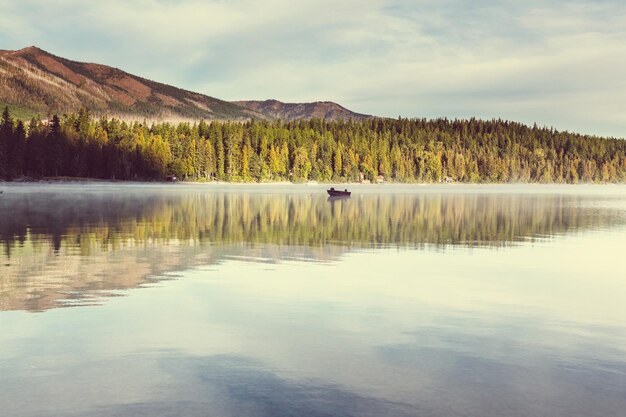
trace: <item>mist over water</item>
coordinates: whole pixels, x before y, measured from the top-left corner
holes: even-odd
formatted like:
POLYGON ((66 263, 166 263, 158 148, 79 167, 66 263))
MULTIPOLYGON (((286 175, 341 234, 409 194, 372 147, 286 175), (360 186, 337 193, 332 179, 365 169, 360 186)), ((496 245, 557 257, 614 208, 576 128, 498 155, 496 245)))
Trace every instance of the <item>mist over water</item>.
POLYGON ((626 406, 626 274, 622 263, 626 242, 626 188, 619 186, 354 186, 351 199, 329 199, 323 186, 204 186, 198 185, 98 184, 0 186, 0 369, 0 408, 11 416, 202 416, 206 415, 245 416, 482 416, 486 415, 621 416, 626 406))

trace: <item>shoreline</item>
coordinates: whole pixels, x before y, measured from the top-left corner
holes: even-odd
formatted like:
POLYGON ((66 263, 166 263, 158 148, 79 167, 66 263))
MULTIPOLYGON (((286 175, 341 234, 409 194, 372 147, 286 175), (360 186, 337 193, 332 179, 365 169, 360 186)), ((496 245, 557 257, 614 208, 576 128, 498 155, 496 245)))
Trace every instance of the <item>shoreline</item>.
POLYGON ((626 182, 608 182, 604 183, 588 182, 571 183, 561 182, 443 182, 402 182, 386 181, 378 183, 358 182, 345 182, 335 181, 322 182, 314 181, 302 182, 280 181, 247 182, 233 181, 191 181, 179 180, 175 181, 159 180, 116 180, 81 177, 61 177, 44 177, 40 178, 28 177, 22 177, 12 180, 0 179, 0 184, 114 184, 176 185, 219 186, 277 186, 281 185, 288 186, 348 186, 352 187, 373 186, 476 186, 500 186, 511 185, 515 186, 526 185, 550 186, 561 185, 565 186, 590 185, 606 186, 611 185, 626 185, 626 182))
POLYGON ((166 181, 118 180, 110 180, 87 178, 61 177, 49 177, 38 179, 0 180, 0 186, 31 185, 66 185, 134 185, 185 186, 212 187, 221 186, 244 187, 282 186, 305 187, 334 186, 363 188, 410 187, 465 187, 478 186, 483 187, 498 186, 502 187, 511 186, 613 186, 626 186, 626 182, 614 183, 568 183, 510 182, 487 182, 483 183, 459 182, 450 183, 442 182, 395 182, 373 183, 347 182, 294 182, 284 181, 250 182, 206 181, 178 181, 174 182, 166 181))

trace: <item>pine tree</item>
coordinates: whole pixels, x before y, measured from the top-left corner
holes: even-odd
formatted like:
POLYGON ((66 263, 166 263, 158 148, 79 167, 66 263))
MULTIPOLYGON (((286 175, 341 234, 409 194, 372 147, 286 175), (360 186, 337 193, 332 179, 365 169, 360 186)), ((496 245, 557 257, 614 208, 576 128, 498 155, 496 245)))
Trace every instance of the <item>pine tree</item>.
POLYGON ((11 160, 11 154, 12 150, 11 147, 13 140, 13 122, 8 107, 5 107, 0 122, 0 178, 5 178, 10 176, 10 169, 9 164, 11 160))
POLYGON ((24 175, 25 168, 26 134, 23 122, 19 120, 11 137, 12 141, 9 146, 10 157, 9 162, 9 178, 14 178, 24 175))

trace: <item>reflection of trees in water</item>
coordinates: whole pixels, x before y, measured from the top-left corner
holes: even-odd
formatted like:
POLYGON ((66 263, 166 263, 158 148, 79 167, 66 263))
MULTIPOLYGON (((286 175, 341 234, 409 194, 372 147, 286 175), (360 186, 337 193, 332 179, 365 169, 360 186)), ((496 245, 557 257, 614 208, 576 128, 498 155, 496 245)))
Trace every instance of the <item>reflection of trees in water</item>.
MULTIPOLYGON (((67 304, 60 299, 85 304, 114 291, 140 287, 154 277, 200 264, 213 264, 225 259, 251 259, 271 262, 277 259, 292 259, 322 261, 336 259, 351 247, 389 246, 418 247, 425 245, 502 246, 525 238, 544 237, 579 229, 607 227, 624 220, 610 209, 587 204, 583 196, 413 194, 363 195, 346 200, 327 201, 326 197, 303 194, 277 195, 222 193, 143 193, 41 194, 29 193, 10 195, 0 201, 0 237, 4 250, 0 257, 0 310, 24 309, 38 311, 67 304)), ((591 202, 598 203, 598 197, 589 197, 591 202)))
POLYGON ((96 250, 113 250, 118 247, 174 242, 187 244, 260 243, 317 246, 329 244, 352 246, 387 245, 412 246, 422 244, 451 245, 502 245, 529 237, 548 236, 570 230, 609 225, 612 217, 608 210, 580 207, 586 197, 574 196, 476 194, 472 195, 439 194, 411 195, 363 195, 347 200, 328 201, 321 196, 304 195, 212 194, 206 193, 117 195, 112 193, 91 195, 27 194, 3 200, 0 206, 0 238, 6 251, 29 240, 51 242, 57 251, 64 245, 79 248, 84 255, 96 250))
POLYGON ((194 266, 216 264, 227 259, 270 263, 279 260, 311 260, 320 261, 336 259, 346 250, 336 246, 316 247, 243 244, 205 245, 167 244, 123 245, 111 250, 94 250, 87 256, 74 248, 65 245, 58 251, 54 250, 52 242, 39 241, 35 247, 28 240, 24 245, 14 247, 11 259, 0 253, 0 310, 19 310, 42 311, 50 308, 102 303, 103 298, 125 294, 119 292, 158 282, 168 278, 171 272, 186 270, 194 266))

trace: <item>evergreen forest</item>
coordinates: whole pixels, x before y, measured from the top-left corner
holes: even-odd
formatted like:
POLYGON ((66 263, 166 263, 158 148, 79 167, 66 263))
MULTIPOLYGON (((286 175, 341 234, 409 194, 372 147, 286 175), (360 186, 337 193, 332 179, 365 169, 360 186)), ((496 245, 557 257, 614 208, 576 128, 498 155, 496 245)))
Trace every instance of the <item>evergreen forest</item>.
POLYGON ((626 182, 626 140, 583 135, 501 120, 399 119, 374 118, 358 121, 327 121, 320 119, 289 121, 216 121, 179 124, 128 122, 110 118, 93 117, 87 109, 46 120, 32 119, 28 124, 14 119, 6 107, 0 121, 0 177, 9 180, 24 178, 76 177, 109 180, 164 180, 168 174, 189 181, 263 182, 268 181, 357 181, 365 179, 375 182, 381 175, 387 182, 489 182, 598 183, 626 182))

